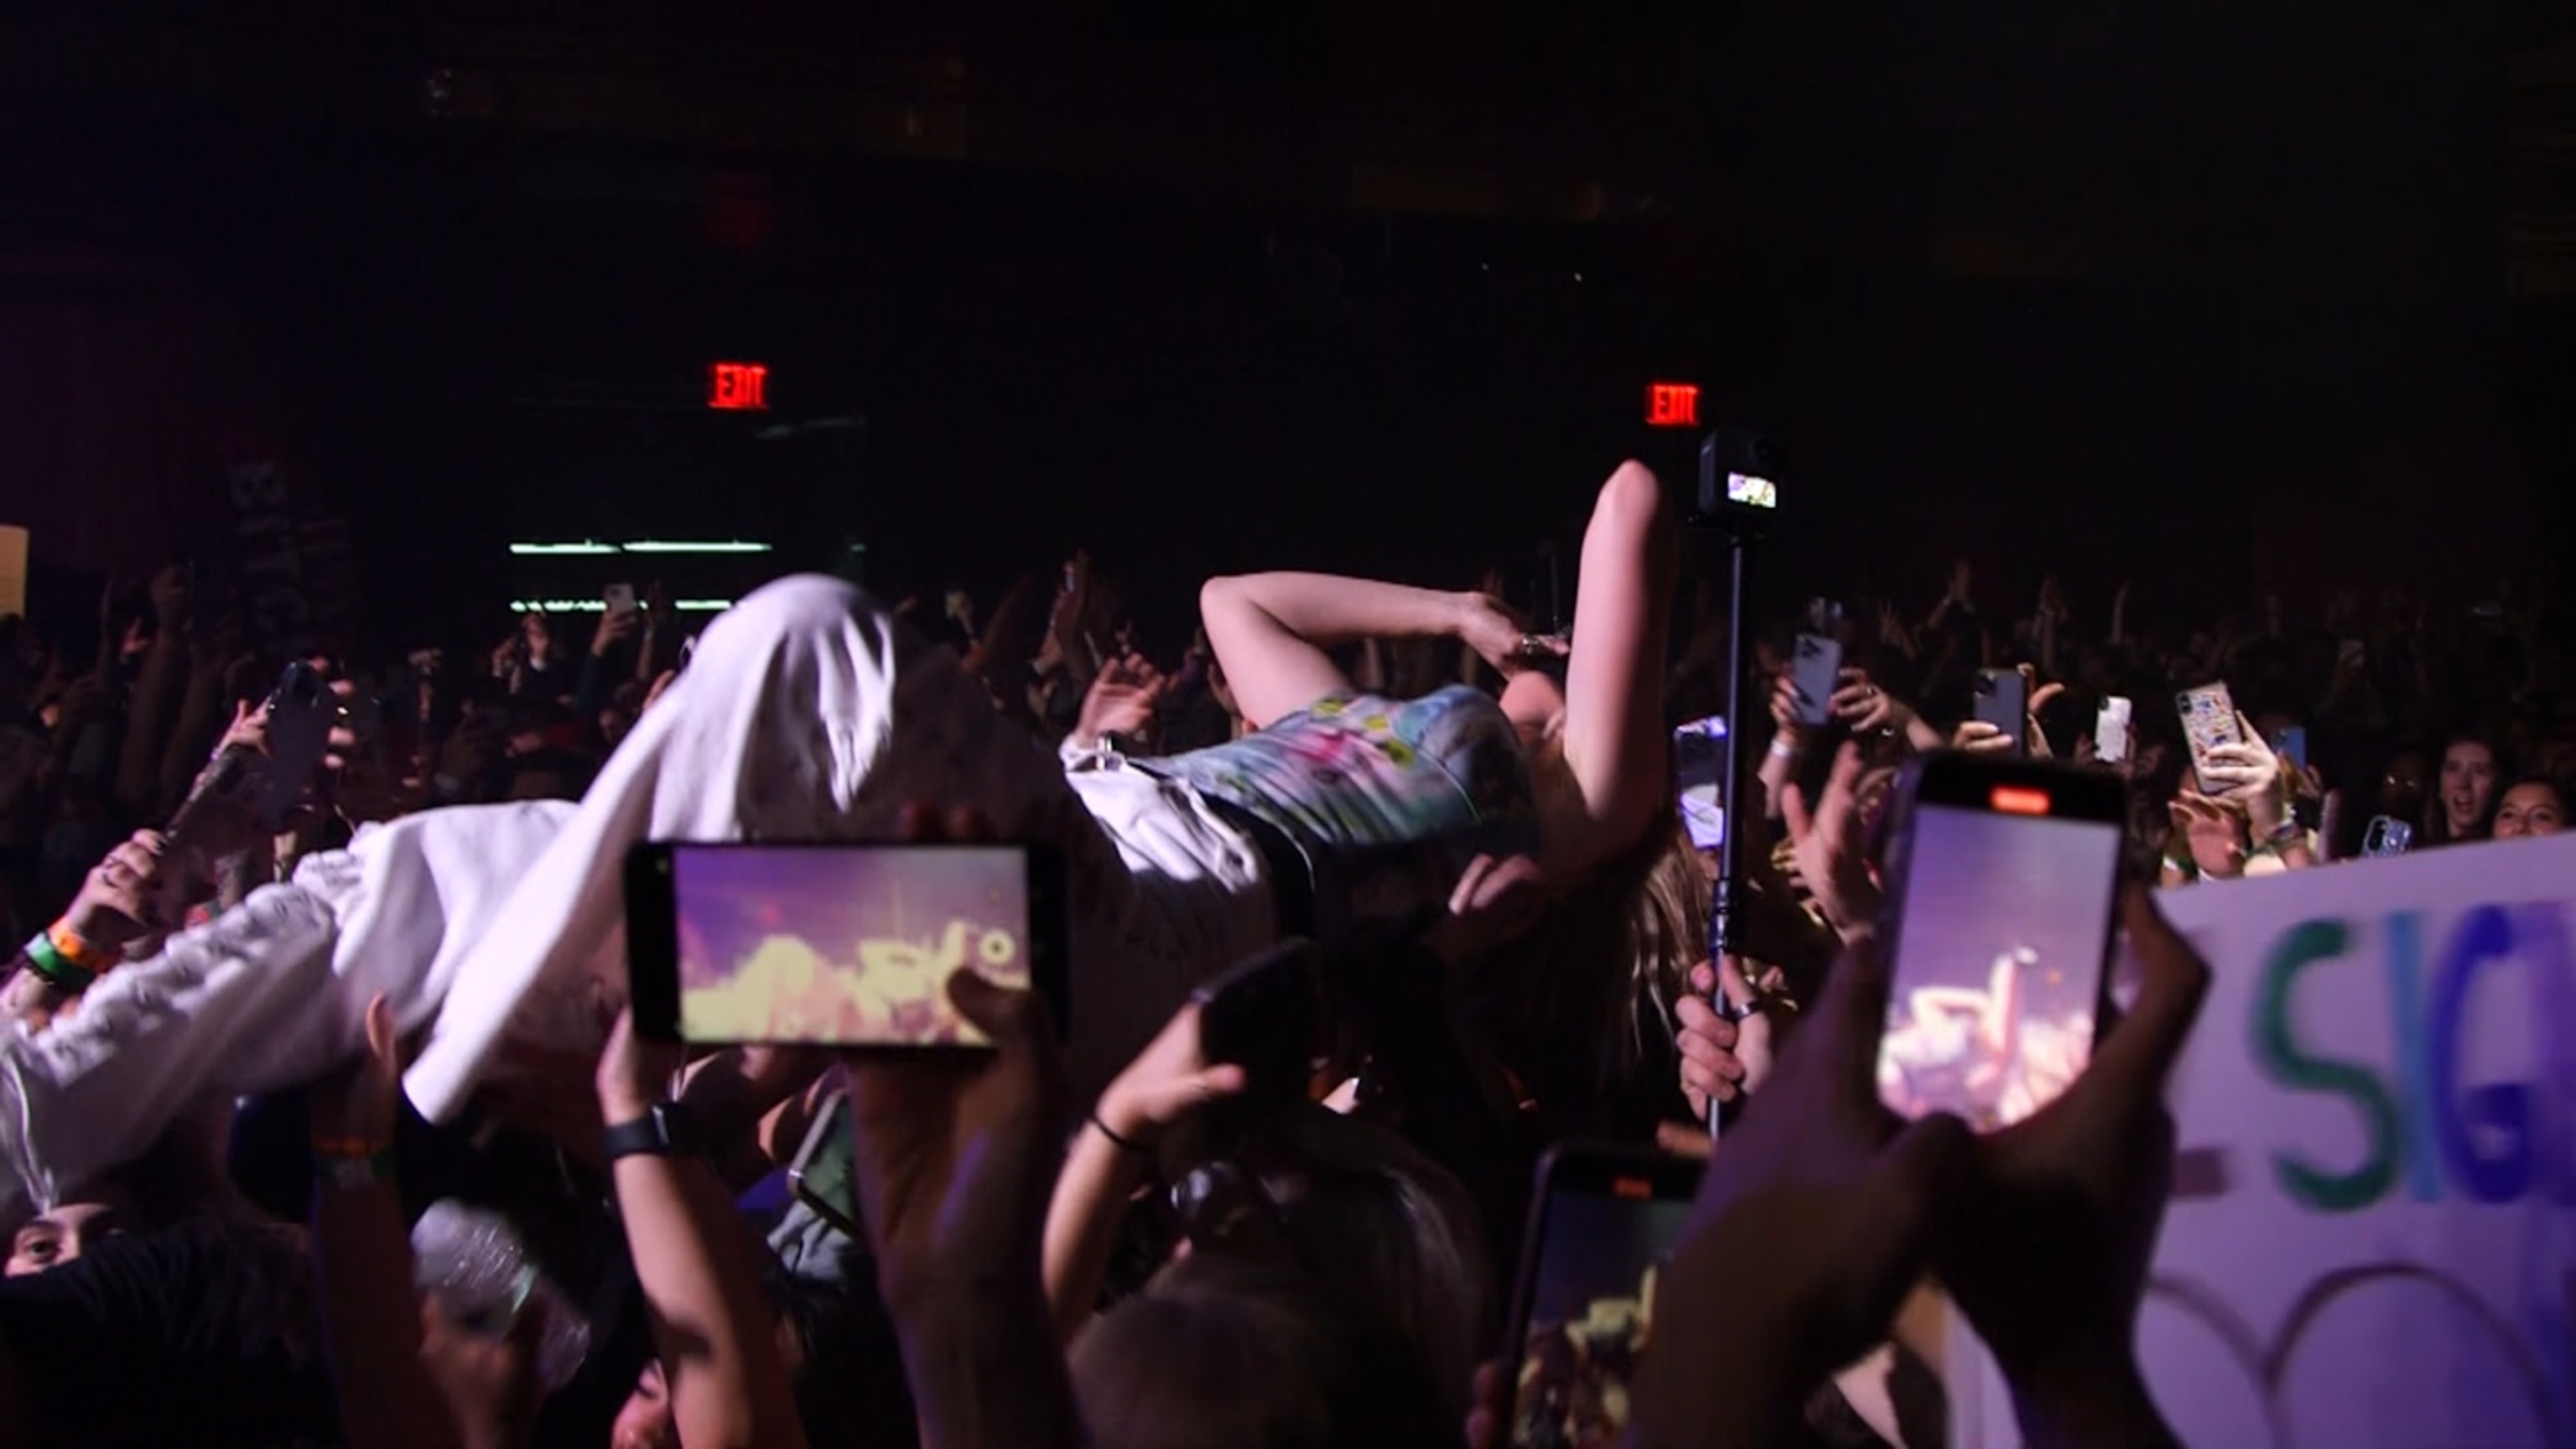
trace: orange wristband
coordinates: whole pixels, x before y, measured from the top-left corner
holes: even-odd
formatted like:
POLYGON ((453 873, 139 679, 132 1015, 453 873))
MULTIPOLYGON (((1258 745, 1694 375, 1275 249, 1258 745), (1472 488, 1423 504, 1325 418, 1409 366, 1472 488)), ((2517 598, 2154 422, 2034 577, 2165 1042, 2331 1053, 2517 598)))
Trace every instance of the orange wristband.
POLYGON ((121 962, 121 957, 116 953, 92 944, 72 929, 67 922, 58 920, 46 931, 47 938, 64 961, 94 975, 102 975, 121 962))

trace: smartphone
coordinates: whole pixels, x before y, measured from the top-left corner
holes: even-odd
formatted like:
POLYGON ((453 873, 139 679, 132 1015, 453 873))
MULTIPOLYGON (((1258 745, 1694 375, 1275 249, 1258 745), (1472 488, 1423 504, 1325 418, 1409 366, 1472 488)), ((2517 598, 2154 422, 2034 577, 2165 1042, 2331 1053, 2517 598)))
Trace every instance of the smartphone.
POLYGON ((1679 811, 1694 850, 1718 850, 1723 838, 1725 819, 1721 804, 1724 742, 1727 725, 1724 715, 1685 723, 1675 729, 1672 742, 1679 811))
POLYGON ((1989 669, 1980 669, 1974 684, 1974 719, 1996 726, 2011 742, 2013 756, 2023 756, 2028 754, 2028 679, 2017 669, 1989 669))
POLYGON ((613 615, 630 614, 636 612, 639 606, 637 591, 631 583, 610 583, 604 587, 602 595, 607 612, 613 615))
POLYGON ((1002 984, 1041 992, 1060 1032, 1066 1024, 1064 875, 1060 855, 1038 844, 809 842, 646 843, 629 852, 625 873, 630 989, 639 1034, 694 1044, 787 1043, 859 1048, 982 1050, 991 1042, 950 1004, 947 982, 960 969, 975 969, 1002 984))
POLYGON ((1801 724, 1812 727, 1826 726, 1832 719, 1831 698, 1839 687, 1843 653, 1838 640, 1815 634, 1800 634, 1794 642, 1790 676, 1797 691, 1793 717, 1801 724))
POLYGON ((1512 1369, 1503 1441, 1515 1449, 1624 1442, 1629 1426, 1630 1380, 1650 1336, 1657 1278, 1670 1259, 1689 1221, 1702 1170, 1697 1161, 1633 1149, 1570 1143, 1555 1147, 1541 1160, 1515 1285, 1509 1335, 1500 1361, 1512 1369))
POLYGON ((2202 793, 2211 793, 2206 770, 2210 752, 2221 745, 2240 744, 2245 740, 2229 688, 2221 682, 2184 691, 2176 697, 2196 780, 2202 793))
POLYGON ((2128 763, 2133 745, 2133 701, 2124 697, 2108 697, 2096 716, 2095 755, 2100 763, 2116 765, 2128 763))
POLYGON ((1322 1029, 1321 969, 1319 952, 1309 940, 1288 939, 1243 962, 1198 990, 1202 1056, 1211 1063, 1243 1067, 1248 1083, 1239 1100, 1258 1106, 1305 1098, 1322 1029))
POLYGON ((294 809, 327 753, 330 732, 340 716, 340 706, 327 681, 310 665, 300 660, 288 663, 268 699, 266 737, 269 771, 256 807, 262 827, 276 831, 294 809))
POLYGON ((853 1142, 848 1117, 848 1099, 845 1091, 834 1091, 819 1105, 801 1145, 787 1167, 791 1192, 831 1226, 854 1242, 866 1242, 861 1226, 853 1172, 853 1142))
POLYGON ((2364 858, 2383 858, 2403 855, 2411 849, 2413 827, 2409 823, 2383 814, 2373 818, 2367 827, 2361 853, 2364 858))
POLYGON ((2278 731, 2271 742, 2276 755, 2294 770, 2305 770, 2309 764, 2307 731, 2303 726, 2287 726, 2278 731))
POLYGON ((1894 798, 1882 923, 1892 990, 1877 1071, 1882 1101, 1906 1118, 1945 1110, 1988 1132, 2024 1119, 2060 1094, 2088 1062, 2101 1008, 2125 838, 2126 786, 2116 775, 1952 751, 1916 758, 1900 776, 1894 798))

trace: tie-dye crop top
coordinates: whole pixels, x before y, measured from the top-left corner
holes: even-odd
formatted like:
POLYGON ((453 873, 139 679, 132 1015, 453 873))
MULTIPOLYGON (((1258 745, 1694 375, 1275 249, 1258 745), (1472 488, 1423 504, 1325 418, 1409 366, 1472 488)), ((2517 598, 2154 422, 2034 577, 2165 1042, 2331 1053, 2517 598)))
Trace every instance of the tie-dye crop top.
POLYGON ((1330 937, 1360 922, 1396 919, 1445 902, 1472 857, 1536 852, 1539 831, 1528 763, 1516 731, 1493 697, 1458 685, 1408 702, 1367 695, 1332 697, 1227 744, 1139 764, 1278 829, 1304 853, 1315 874, 1318 935, 1330 937))

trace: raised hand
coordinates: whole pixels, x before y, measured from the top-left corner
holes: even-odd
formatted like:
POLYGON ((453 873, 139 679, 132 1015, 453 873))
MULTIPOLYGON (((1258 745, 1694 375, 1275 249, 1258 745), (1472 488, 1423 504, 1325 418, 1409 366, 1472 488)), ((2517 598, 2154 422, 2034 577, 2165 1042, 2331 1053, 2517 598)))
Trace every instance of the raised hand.
POLYGON ((1568 651, 1567 641, 1557 637, 1532 634, 1525 619, 1497 596, 1485 592, 1463 596, 1456 633, 1463 643, 1502 675, 1509 678, 1549 658, 1564 656, 1568 651))
POLYGON ((1248 1082, 1241 1066, 1208 1063, 1203 1054, 1198 1003, 1185 1004, 1157 1036, 1103 1092, 1095 1109, 1103 1124, 1126 1143, 1152 1144, 1171 1126, 1212 1101, 1240 1093, 1248 1082))
MULTIPOLYGON (((1065 1095, 1060 1060, 1043 1004, 1033 993, 1002 988, 973 971, 959 971, 947 983, 950 1003, 995 1044, 991 1053, 955 1061, 924 1056, 853 1056, 845 1059, 854 1134, 854 1175, 877 1257, 881 1293, 898 1318, 970 1303, 978 1314, 1012 1313, 1024 1293, 1031 1322, 1046 1322, 1037 1260, 1050 1198, 1064 1154, 1065 1095)), ((913 840, 985 838, 990 831, 970 814, 945 821, 919 808, 907 812, 904 837, 913 840)))
POLYGON ((174 852, 162 834, 147 829, 119 844, 89 873, 63 920, 79 938, 102 949, 114 950, 146 934, 175 928, 187 908, 189 877, 181 852, 174 852))
POLYGON ((1735 958, 1726 957, 1718 969, 1703 961, 1689 974, 1689 990, 1676 1004, 1676 1045, 1681 1085, 1695 1119, 1705 1122, 1711 1104, 1729 1102, 1759 1086, 1773 1063, 1770 1020, 1756 1012, 1734 1021, 1718 1014, 1712 1003, 1722 983, 1730 1002, 1740 1011, 1751 1007, 1754 994, 1735 958))
POLYGON ((1093 743, 1111 735, 1145 736, 1150 730, 1169 683, 1155 667, 1138 655, 1131 654, 1108 661, 1093 681, 1084 698, 1073 735, 1078 742, 1093 743))
POLYGON ((1877 686, 1865 668, 1847 667, 1840 671, 1840 686, 1829 701, 1832 712, 1855 734, 1886 730, 1904 730, 1912 718, 1912 709, 1877 686))
POLYGON ((1879 1340, 1946 1229, 1952 1186, 1967 1169, 1972 1139, 1958 1118, 1936 1115, 1899 1130, 1878 1099, 1873 1070, 1889 997, 1886 972, 1866 943, 1846 953, 1832 971, 1822 998, 1712 1162, 1689 1227, 1659 1292, 1656 1351, 1646 1357, 1637 1384, 1638 1427, 1646 1444, 1775 1443, 1794 1439, 1799 1402, 1812 1386, 1879 1340))
POLYGON ((1857 747, 1847 743, 1839 750, 1825 784, 1812 809, 1802 790, 1793 784, 1782 791, 1782 810, 1796 870, 1831 925, 1846 938, 1871 930, 1877 918, 1880 894, 1870 869, 1869 847, 1859 793, 1865 764, 1857 747))
POLYGON ((2202 876, 2219 880, 2241 876, 2248 853, 2242 815, 2225 803, 2185 789, 2168 806, 2172 828, 2184 836, 2190 859, 2202 876))
POLYGON ((1461 967, 1526 934, 1544 913, 1547 899, 1543 876, 1536 859, 1526 856, 1503 858, 1481 855, 1472 859, 1453 890, 1447 912, 1431 930, 1430 945, 1451 967, 1461 967))
POLYGON ((2277 755, 2261 737, 2247 717, 2238 712, 2240 742, 2211 747, 2199 772, 2203 784, 2215 791, 2217 799, 2242 809, 2256 838, 2267 837, 2286 820, 2289 806, 2289 780, 2277 755))
POLYGON ((1977 1143, 1936 1247, 1936 1269, 2014 1386, 2028 1443, 2171 1443, 2137 1376, 2132 1344, 2143 1288, 2170 1190, 2176 1130, 2163 1100, 2165 1082, 2189 1039, 2207 991, 2210 968, 2172 928, 2145 889, 2133 887, 2122 897, 2122 920, 2145 973, 2138 1000, 2065 1094, 2028 1119, 1977 1143))

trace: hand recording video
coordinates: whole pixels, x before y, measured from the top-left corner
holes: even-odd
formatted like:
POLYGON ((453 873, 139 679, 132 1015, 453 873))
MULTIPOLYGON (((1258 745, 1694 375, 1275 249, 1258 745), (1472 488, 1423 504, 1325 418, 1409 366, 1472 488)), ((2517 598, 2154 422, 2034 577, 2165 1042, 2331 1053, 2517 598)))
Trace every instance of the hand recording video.
POLYGON ((1515 1375, 1509 1442, 1516 1449, 1621 1443, 1629 1423, 1629 1384, 1651 1335, 1657 1281, 1688 1223, 1692 1202, 1685 1196, 1639 1200, 1615 1193, 1607 1182, 1597 1189, 1560 1187, 1549 1193, 1529 1291, 1529 1308, 1515 1375))

